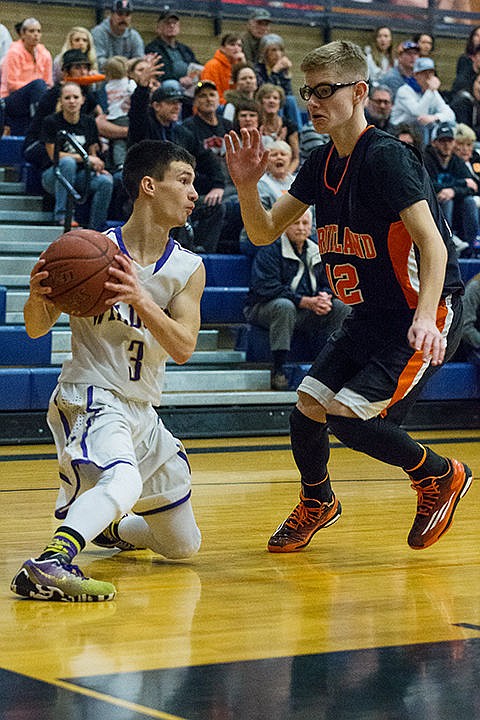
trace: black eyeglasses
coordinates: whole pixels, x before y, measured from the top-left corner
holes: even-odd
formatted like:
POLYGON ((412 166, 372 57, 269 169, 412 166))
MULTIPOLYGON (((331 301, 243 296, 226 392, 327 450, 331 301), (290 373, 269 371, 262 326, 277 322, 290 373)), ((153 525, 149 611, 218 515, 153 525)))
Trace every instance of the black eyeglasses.
POLYGON ((313 88, 307 85, 302 86, 299 90, 299 94, 304 101, 308 101, 313 94, 318 99, 322 100, 330 97, 340 89, 346 87, 350 87, 362 81, 353 81, 348 83, 319 83, 313 88))

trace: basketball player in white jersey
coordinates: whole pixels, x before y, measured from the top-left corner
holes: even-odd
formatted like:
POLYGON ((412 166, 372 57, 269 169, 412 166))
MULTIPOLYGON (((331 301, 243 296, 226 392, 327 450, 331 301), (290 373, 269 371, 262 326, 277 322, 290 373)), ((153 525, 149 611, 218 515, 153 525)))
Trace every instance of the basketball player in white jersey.
MULTIPOLYGON (((110 269, 111 279, 104 287, 115 292, 107 312, 90 318, 71 317, 72 358, 64 363, 58 383, 49 403, 48 421, 55 441, 59 463, 60 487, 55 513, 61 523, 49 544, 37 558, 26 560, 10 584, 13 593, 34 599, 79 602, 113 600, 117 591, 111 583, 86 577, 72 561, 90 540, 104 547, 147 548, 168 558, 187 558, 199 550, 201 536, 192 511, 190 469, 183 445, 164 426, 153 406, 160 405, 167 356, 182 365, 194 351, 200 326, 200 301, 205 282, 205 270, 201 258, 178 245, 169 235, 171 228, 184 225, 198 197, 193 185, 195 160, 187 151, 173 143, 145 140, 130 148, 124 166, 124 184, 134 204, 132 215, 124 226, 106 233, 118 244, 120 269, 110 269)), ((61 314, 48 299, 49 288, 40 285, 48 276, 41 256, 31 273, 30 292, 24 311, 26 330, 32 338, 47 333, 61 314)))

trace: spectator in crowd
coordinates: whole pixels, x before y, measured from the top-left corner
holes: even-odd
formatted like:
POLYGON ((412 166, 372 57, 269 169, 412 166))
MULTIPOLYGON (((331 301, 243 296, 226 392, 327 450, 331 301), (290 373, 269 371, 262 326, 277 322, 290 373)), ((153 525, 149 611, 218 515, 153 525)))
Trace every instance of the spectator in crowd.
POLYGON ((480 72, 480 44, 479 44, 473 48, 468 64, 464 64, 461 69, 456 75, 451 90, 451 96, 454 97, 456 93, 458 93, 463 90, 470 90, 476 78, 480 72))
POLYGON ((393 133, 393 126, 391 119, 393 104, 393 95, 391 89, 385 85, 377 84, 370 87, 368 101, 365 110, 365 115, 368 123, 384 131, 393 133))
POLYGON ((464 161, 454 154, 454 127, 448 123, 440 123, 435 127, 430 144, 425 148, 425 166, 432 180, 434 188, 446 219, 450 226, 463 242, 463 244, 456 242, 457 252, 471 254, 479 230, 478 213, 477 207, 473 196, 478 192, 479 188, 478 184, 472 177, 464 161))
POLYGON ((453 111, 440 94, 440 80, 435 73, 434 61, 430 58, 418 57, 415 62, 413 68, 414 77, 420 89, 418 91, 406 83, 398 89, 393 106, 391 116, 391 124, 396 125, 402 123, 417 125, 421 128, 423 135, 423 141, 426 146, 430 139, 432 131, 436 123, 455 123, 455 115, 453 111))
POLYGON ((480 141, 480 74, 475 77, 471 87, 472 88, 459 90, 451 99, 450 105, 455 114, 457 123, 465 124, 472 128, 476 134, 476 138, 480 141))
POLYGON ((392 34, 391 29, 387 26, 378 26, 374 32, 372 44, 365 47, 364 50, 367 59, 369 74, 369 82, 373 86, 381 82, 383 75, 393 68, 394 64, 392 34))
POLYGON ((475 149, 476 135, 473 129, 467 125, 462 123, 457 123, 454 132, 454 153, 465 162, 473 178, 478 182, 480 188, 480 153, 475 149))
POLYGON ((266 8, 256 8, 250 14, 247 23, 246 31, 242 34, 243 48, 246 61, 254 65, 259 61, 259 47, 261 39, 270 31, 272 19, 271 14, 266 8))
POLYGON ((228 90, 224 93, 226 104, 223 108, 223 117, 233 122, 235 116, 236 106, 240 99, 254 99, 256 90, 258 89, 257 77, 253 65, 247 62, 241 62, 235 64, 232 68, 232 75, 231 79, 232 85, 232 89, 228 90))
MULTIPOLYGON (((289 170, 291 162, 292 153, 291 148, 284 140, 276 140, 270 146, 267 166, 265 172, 258 182, 257 186, 262 205, 269 210, 280 196, 287 192, 293 182, 294 176, 289 170)), ((240 249, 243 254, 252 256, 256 253, 257 249, 250 241, 244 227, 240 234, 240 249)))
POLYGON ((144 55, 144 42, 138 31, 131 27, 133 5, 130 0, 113 0, 111 14, 99 24, 93 28, 91 32, 95 45, 99 69, 102 73, 107 59, 116 55, 120 55, 129 59, 144 55))
MULTIPOLYGON (((89 183, 90 211, 88 227, 101 231, 105 229, 105 223, 113 187, 113 178, 105 169, 103 160, 98 156, 99 138, 95 121, 90 115, 80 113, 84 98, 79 85, 68 81, 62 86, 59 100, 60 111, 45 118, 42 125, 41 140, 45 144, 49 157, 53 160, 56 137, 59 130, 65 130, 80 142, 87 153, 91 170, 86 170, 82 163, 82 158, 66 138, 60 148, 59 161, 58 166, 62 175, 81 193, 85 189, 86 172, 90 173, 89 183)), ((53 165, 42 172, 42 184, 47 193, 55 196, 54 221, 59 225, 64 225, 67 206, 67 191, 56 177, 53 165)))
MULTIPOLYGON (((225 214, 225 206, 222 202, 225 184, 224 176, 219 160, 210 149, 206 149, 194 136, 189 129, 178 123, 183 97, 181 90, 173 86, 161 86, 151 94, 149 88, 151 77, 155 76, 156 70, 153 64, 149 64, 140 74, 137 86, 132 96, 129 114, 129 146, 143 139, 167 140, 179 144, 189 151, 196 159, 195 188, 199 197, 190 219, 194 230, 194 246, 196 251, 216 252, 220 238, 225 214)), ((185 237, 182 243, 187 244, 189 238, 185 237)))
POLYGON ((306 359, 311 359, 316 356, 331 333, 338 328, 350 310, 347 306, 332 296, 321 260, 317 244, 309 239, 312 231, 312 214, 309 208, 299 219, 288 227, 278 240, 270 245, 259 248, 253 260, 250 289, 247 298, 244 313, 248 322, 268 329, 273 363, 271 385, 274 390, 289 390, 284 368, 294 332, 301 337, 305 345, 306 359))
POLYGON ((282 87, 266 83, 257 90, 256 99, 261 108, 261 117, 260 132, 262 136, 262 142, 267 149, 272 142, 279 139, 284 140, 291 146, 292 152, 292 157, 290 167, 290 172, 294 172, 298 169, 300 155, 299 150, 299 145, 298 126, 289 119, 281 115, 280 111, 284 104, 285 96, 282 87))
POLYGON ((383 75, 381 84, 390 87, 394 99, 399 88, 406 83, 418 91, 418 85, 413 76, 413 67, 415 62, 419 56, 419 51, 418 44, 410 40, 399 43, 397 50, 397 61, 393 68, 383 75))
POLYGON ((93 38, 89 30, 81 26, 74 26, 67 34, 65 41, 59 54, 54 58, 53 65, 53 79, 54 83, 58 82, 62 79, 63 61, 63 56, 65 52, 73 49, 78 50, 87 55, 90 65, 91 71, 94 75, 98 73, 98 68, 97 57, 93 38))
POLYGON ((240 99, 237 104, 234 120, 234 129, 238 131, 242 128, 250 129, 254 128, 258 129, 260 126, 260 120, 261 110, 259 105, 256 101, 246 98, 244 99, 240 99))
POLYGON ((12 38, 10 33, 6 26, 0 23, 0 67, 7 52, 12 42, 12 38))
POLYGON ((416 128, 406 123, 401 123, 394 128, 393 133, 398 139, 407 144, 411 145, 421 152, 424 150, 423 141, 417 126, 416 128))
POLYGON ((431 56, 435 49, 435 43, 433 35, 427 32, 420 32, 415 34, 412 38, 413 42, 418 44, 419 52, 419 57, 431 57, 431 56))
MULTIPOLYGON (((75 49, 64 52, 62 59, 62 74, 60 80, 44 93, 41 97, 26 134, 23 146, 23 153, 25 160, 42 171, 51 165, 51 159, 46 150, 45 145, 40 139, 43 121, 47 116, 55 113, 62 86, 67 78, 82 79, 89 75, 91 68, 90 62, 87 55, 80 50, 75 49)), ((97 96, 88 84, 80 86, 85 100, 79 110, 95 118, 101 115, 103 111, 99 104, 97 96)))
POLYGON ((259 87, 264 83, 268 83, 280 86, 284 90, 285 96, 285 101, 283 112, 290 120, 296 123, 299 128, 301 124, 301 118, 299 109, 293 93, 291 77, 291 71, 292 63, 285 53, 284 42, 282 37, 278 35, 269 33, 261 38, 259 48, 259 61, 255 66, 257 77, 257 83, 259 87))
MULTIPOLYGON (((104 88, 107 103, 106 116, 107 120, 118 126, 128 128, 128 112, 130 108, 130 99, 137 85, 128 75, 128 61, 123 56, 114 56, 106 61, 105 68, 106 81, 104 88)), ((109 140, 107 167, 113 171, 122 169, 127 150, 127 137, 109 140)))
POLYGON ((472 277, 466 285, 463 303, 464 308, 463 325, 463 334, 462 338, 468 360, 480 365, 480 273, 472 277))
POLYGON ((239 252, 239 236, 243 226, 237 192, 229 174, 225 158, 225 142, 224 137, 233 127, 232 123, 217 113, 219 101, 218 91, 213 83, 207 80, 197 83, 194 94, 194 115, 183 122, 183 126, 191 131, 197 141, 202 144, 204 148, 212 151, 220 161, 224 176, 224 190, 222 202, 225 206, 225 215, 219 245, 216 249, 221 252, 239 252))
POLYGON ((242 48, 242 40, 239 34, 230 32, 222 35, 220 46, 215 52, 214 56, 206 62, 201 73, 201 80, 210 80, 216 85, 219 95, 219 101, 223 106, 226 102, 224 93, 231 88, 232 74, 232 69, 235 64, 246 60, 242 48))
POLYGON ((303 164, 314 148, 327 143, 330 141, 330 135, 323 133, 318 133, 315 129, 311 120, 310 119, 305 123, 304 123, 299 132, 300 167, 303 164))
MULTIPOLYGON (((129 78, 133 80, 137 85, 142 75, 143 71, 148 67, 152 60, 158 63, 159 67, 163 68, 163 62, 160 56, 154 54, 147 56, 133 58, 127 62, 128 72, 129 78)), ((160 77, 162 69, 159 69, 159 74, 154 76, 151 78, 149 87, 151 92, 157 89, 160 85, 159 75, 160 77)))
POLYGON ((192 48, 178 40, 181 30, 180 16, 174 10, 166 9, 159 14, 156 27, 156 36, 145 48, 145 53, 155 53, 161 56, 163 64, 163 72, 162 81, 169 80, 178 80, 184 91, 184 97, 182 114, 184 118, 191 115, 193 93, 194 85, 199 79, 203 66, 198 60, 192 48))
POLYGON ((480 47, 480 25, 476 25, 471 30, 467 39, 464 53, 458 57, 456 68, 456 76, 452 88, 452 92, 456 92, 459 89, 471 87, 475 75, 478 71, 473 68, 477 47, 480 47))
POLYGON ((20 36, 18 40, 12 42, 3 60, 0 87, 0 96, 4 99, 5 125, 9 126, 11 135, 24 136, 41 96, 52 84, 52 58, 50 53, 41 42, 42 31, 40 22, 32 17, 24 20, 20 27, 20 36))

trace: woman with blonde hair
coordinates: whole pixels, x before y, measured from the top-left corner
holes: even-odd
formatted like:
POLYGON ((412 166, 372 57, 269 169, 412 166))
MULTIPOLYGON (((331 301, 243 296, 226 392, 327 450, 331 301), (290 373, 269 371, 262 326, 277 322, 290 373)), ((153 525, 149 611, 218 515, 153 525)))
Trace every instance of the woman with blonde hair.
POLYGON ((81 26, 73 26, 67 34, 65 41, 59 54, 55 57, 53 65, 53 79, 55 83, 61 80, 62 59, 65 52, 72 49, 77 49, 87 55, 91 66, 91 73, 94 74, 98 73, 98 68, 97 57, 93 38, 89 30, 81 26))
POLYGON ((270 83, 265 83, 257 91, 255 98, 259 105, 261 110, 260 125, 259 129, 264 147, 268 149, 274 140, 285 140, 290 146, 292 150, 292 156, 290 164, 289 171, 293 173, 297 170, 299 163, 299 140, 298 125, 286 117, 282 117, 281 110, 285 103, 285 93, 281 87, 270 83))

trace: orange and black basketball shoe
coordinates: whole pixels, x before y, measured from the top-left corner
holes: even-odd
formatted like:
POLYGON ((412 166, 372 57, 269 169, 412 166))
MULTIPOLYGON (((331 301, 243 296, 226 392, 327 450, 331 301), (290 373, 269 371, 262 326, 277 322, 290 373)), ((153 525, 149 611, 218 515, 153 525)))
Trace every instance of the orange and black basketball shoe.
POLYGON ((328 503, 305 497, 300 492, 300 501, 288 517, 277 529, 271 537, 267 546, 269 551, 274 553, 287 552, 295 552, 307 546, 315 533, 319 530, 335 523, 341 515, 341 504, 333 494, 332 500, 328 503))
POLYGON ((412 549, 421 549, 426 548, 435 543, 450 527, 456 507, 459 501, 467 492, 472 482, 472 473, 468 466, 454 459, 449 459, 451 470, 443 477, 431 477, 418 481, 412 481, 412 488, 418 493, 417 504, 417 511, 407 542, 412 549))

